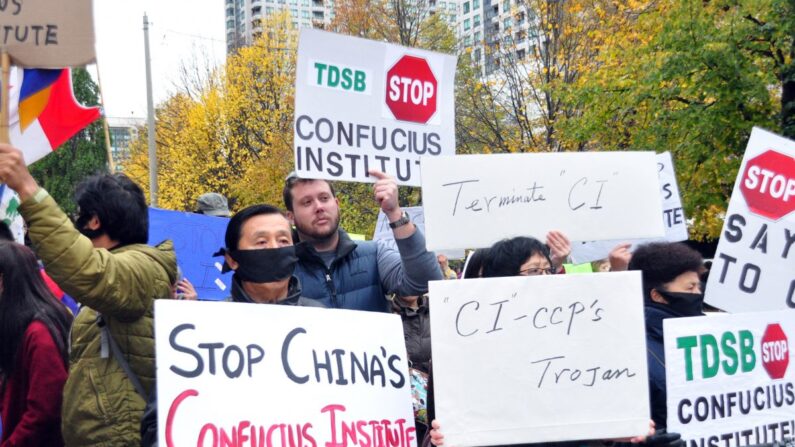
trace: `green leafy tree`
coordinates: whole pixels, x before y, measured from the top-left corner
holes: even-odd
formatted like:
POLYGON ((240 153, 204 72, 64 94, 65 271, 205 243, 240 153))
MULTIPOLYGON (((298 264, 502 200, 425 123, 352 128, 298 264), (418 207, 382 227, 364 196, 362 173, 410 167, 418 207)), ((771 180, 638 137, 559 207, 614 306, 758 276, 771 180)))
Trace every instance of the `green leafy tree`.
MULTIPOLYGON (((57 150, 31 165, 31 173, 40 185, 45 188, 67 213, 72 214, 76 212, 76 205, 73 199, 73 195, 76 185, 88 176, 102 172, 107 172, 107 154, 101 120, 97 120, 58 148, 57 150)), ((98 87, 84 68, 77 68, 72 70, 72 80, 75 97, 82 104, 86 106, 95 106, 99 104, 98 97, 98 87)))

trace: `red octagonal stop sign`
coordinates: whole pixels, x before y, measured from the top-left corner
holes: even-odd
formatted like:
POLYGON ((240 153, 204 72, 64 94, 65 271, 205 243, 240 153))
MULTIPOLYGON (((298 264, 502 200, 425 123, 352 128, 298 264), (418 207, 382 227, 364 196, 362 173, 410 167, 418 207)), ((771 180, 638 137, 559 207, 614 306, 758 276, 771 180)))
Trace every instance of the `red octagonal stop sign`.
POLYGON ((785 333, 779 324, 775 323, 767 326, 761 341, 762 361, 763 365, 771 379, 780 379, 784 377, 788 366, 789 356, 788 341, 785 333))
POLYGON ((755 213, 774 220, 778 220, 795 210, 795 159, 791 157, 772 150, 767 151, 749 160, 746 165, 741 182, 740 188, 750 210, 755 213))
POLYGON ((438 90, 438 83, 426 60, 418 57, 405 55, 392 66, 387 73, 386 103, 396 119, 424 124, 436 113, 438 90))

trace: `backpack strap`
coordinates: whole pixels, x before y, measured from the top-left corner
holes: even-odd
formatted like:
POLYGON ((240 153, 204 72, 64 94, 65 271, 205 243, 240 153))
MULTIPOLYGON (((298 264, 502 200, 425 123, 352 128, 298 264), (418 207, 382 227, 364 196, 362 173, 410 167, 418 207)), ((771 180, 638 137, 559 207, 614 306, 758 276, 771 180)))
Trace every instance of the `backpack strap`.
POLYGON ((136 391, 142 398, 147 399, 147 395, 138 377, 132 370, 115 340, 109 330, 107 322, 101 314, 97 313, 97 318, 96 322, 101 331, 101 358, 108 358, 109 350, 120 365, 132 383, 136 391))

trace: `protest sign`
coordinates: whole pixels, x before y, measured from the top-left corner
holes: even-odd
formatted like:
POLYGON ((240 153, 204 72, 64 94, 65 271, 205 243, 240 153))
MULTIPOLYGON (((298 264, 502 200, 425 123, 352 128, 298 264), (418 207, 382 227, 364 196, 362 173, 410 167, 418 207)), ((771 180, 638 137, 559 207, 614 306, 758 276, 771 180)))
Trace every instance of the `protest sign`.
MULTIPOLYGON (((373 240, 380 240, 397 250, 393 231, 389 226, 389 221, 383 211, 379 210, 376 226, 374 231, 373 240)), ((420 232, 425 233, 425 220, 423 207, 418 206, 416 207, 405 207, 401 209, 408 213, 411 220, 420 232)), ((465 259, 465 254, 463 249, 457 250, 444 250, 438 251, 438 254, 443 254, 450 259, 465 259)))
POLYGON ((454 113, 454 82, 456 58, 452 56, 310 29, 300 29, 296 77, 294 141, 296 171, 300 177, 369 182, 377 180, 366 174, 369 169, 380 170, 396 178, 399 184, 416 186, 420 184, 419 158, 455 154, 454 113))
POLYGON ((771 443, 795 436, 795 367, 790 367, 790 340, 795 337, 795 311, 777 311, 685 318, 664 319, 664 333, 667 399, 667 417, 668 431, 680 433, 688 445, 736 447, 771 443))
POLYGON ((664 232, 660 216, 662 212, 654 153, 647 152, 581 152, 577 153, 552 153, 465 155, 453 157, 424 157, 422 163, 422 187, 428 249, 484 248, 501 239, 516 236, 532 236, 543 240, 549 230, 560 230, 572 240, 600 240, 624 237, 634 238, 663 236, 664 232))
POLYGON ((67 8, 62 1, 48 0, 12 0, 0 2, 0 19, 3 29, 0 45, 7 49, 13 64, 18 66, 44 68, 60 68, 70 66, 80 66, 92 63, 95 59, 93 11, 91 0, 70 0, 67 8))
POLYGON ((718 308, 731 312, 755 311, 795 308, 795 207, 795 142, 786 139, 754 127, 734 187, 706 289, 706 302, 718 308))
POLYGON ((401 321, 397 315, 329 309, 264 304, 195 302, 157 300, 155 306, 155 318, 159 437, 162 446, 205 445, 330 446, 357 445, 412 447, 416 440, 406 352, 401 321), (221 439, 237 439, 230 445, 221 439))
POLYGON ((581 275, 555 275, 430 282, 430 300, 436 418, 441 424, 446 444, 462 447, 571 440, 613 438, 646 434, 649 426, 648 380, 642 303, 641 277, 638 271, 581 275))
POLYGON ((173 241, 178 263, 183 275, 192 283, 200 300, 222 300, 230 295, 230 290, 232 273, 222 274, 221 269, 224 261, 223 257, 212 257, 218 250, 225 245, 224 236, 229 219, 193 213, 149 208, 149 244, 154 245, 168 239, 173 241))
POLYGON ((678 242, 688 240, 687 226, 670 151, 657 154, 657 164, 659 180, 659 192, 661 197, 663 209, 662 215, 665 234, 664 238, 657 238, 636 240, 620 239, 607 241, 581 242, 572 243, 571 259, 576 263, 583 263, 606 259, 611 250, 617 245, 625 242, 632 243, 631 251, 640 244, 658 241, 678 242))
POLYGON ((21 202, 17 194, 5 184, 0 184, 0 220, 7 225, 17 243, 24 244, 24 222, 19 212, 19 207, 21 202))

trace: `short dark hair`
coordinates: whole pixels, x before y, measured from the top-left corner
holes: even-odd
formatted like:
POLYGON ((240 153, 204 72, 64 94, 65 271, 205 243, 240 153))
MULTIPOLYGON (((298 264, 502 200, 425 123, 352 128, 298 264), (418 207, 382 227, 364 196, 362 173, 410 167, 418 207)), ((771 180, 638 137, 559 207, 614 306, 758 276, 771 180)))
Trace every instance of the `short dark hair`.
POLYGON ((237 250, 241 236, 242 228, 246 221, 255 216, 260 215, 278 214, 284 217, 284 213, 279 208, 266 204, 260 204, 247 207, 235 214, 229 221, 225 234, 225 245, 227 250, 237 250))
POLYGON ((681 274, 692 271, 700 274, 703 270, 703 259, 699 252, 682 243, 656 242, 640 245, 635 251, 628 266, 628 270, 638 270, 642 272, 644 296, 648 298, 652 289, 659 289, 663 285, 674 280, 681 274))
POLYGON ((294 185, 318 181, 326 182, 329 186, 332 196, 336 197, 336 193, 332 183, 323 179, 312 179, 300 178, 292 172, 286 179, 283 191, 283 200, 286 209, 291 212, 293 211, 293 204, 292 189, 296 186, 294 185))
POLYGON ((530 237, 515 237, 510 239, 505 239, 496 243, 489 249, 488 254, 483 263, 483 270, 482 277, 498 277, 515 276, 519 275, 521 267, 530 257, 536 254, 542 255, 551 263, 549 256, 549 251, 545 244, 534 238, 530 237))
POLYGON ((465 270, 462 277, 466 279, 478 278, 480 277, 483 265, 488 257, 488 248, 484 248, 482 249, 478 249, 472 253, 466 263, 465 270))
POLYGON ((13 241, 14 241, 14 238, 12 233, 9 227, 5 222, 1 221, 0 222, 0 240, 13 241))
POLYGON ((138 185, 121 172, 114 174, 100 174, 89 177, 77 186, 75 194, 75 201, 79 208, 80 216, 97 216, 100 222, 102 231, 112 239, 124 245, 139 243, 144 245, 148 240, 148 210, 144 193, 138 185))

